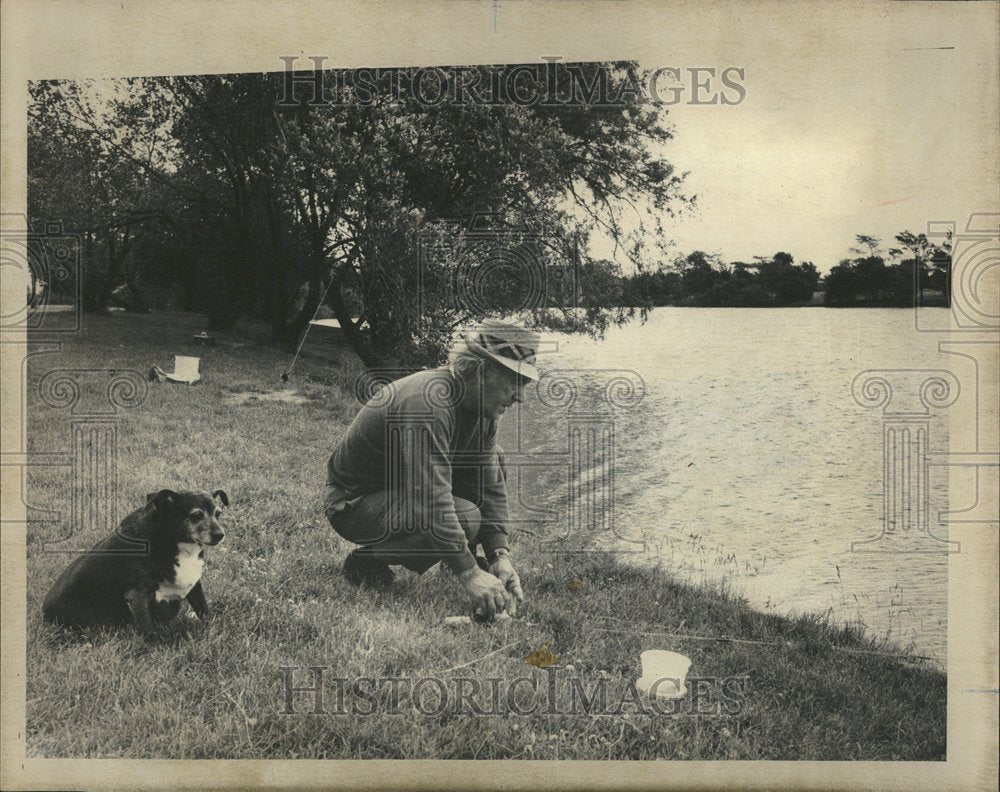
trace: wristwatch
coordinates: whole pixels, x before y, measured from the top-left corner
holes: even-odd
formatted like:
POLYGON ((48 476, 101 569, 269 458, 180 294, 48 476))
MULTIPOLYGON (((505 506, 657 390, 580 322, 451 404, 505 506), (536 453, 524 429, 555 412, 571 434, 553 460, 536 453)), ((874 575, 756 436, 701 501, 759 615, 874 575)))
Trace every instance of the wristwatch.
POLYGON ((495 549, 487 555, 488 562, 491 564, 496 562, 500 558, 504 556, 510 557, 510 552, 508 548, 504 547, 500 547, 495 549))

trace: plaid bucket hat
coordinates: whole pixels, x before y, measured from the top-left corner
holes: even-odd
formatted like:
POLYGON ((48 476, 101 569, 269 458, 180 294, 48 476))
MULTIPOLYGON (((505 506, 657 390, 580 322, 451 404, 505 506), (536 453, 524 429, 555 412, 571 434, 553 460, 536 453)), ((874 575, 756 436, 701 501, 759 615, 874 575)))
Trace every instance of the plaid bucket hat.
POLYGON ((541 377, 535 365, 535 359, 541 338, 538 333, 518 325, 497 320, 486 320, 476 330, 463 337, 471 352, 483 357, 492 360, 514 371, 523 377, 536 381, 541 377))

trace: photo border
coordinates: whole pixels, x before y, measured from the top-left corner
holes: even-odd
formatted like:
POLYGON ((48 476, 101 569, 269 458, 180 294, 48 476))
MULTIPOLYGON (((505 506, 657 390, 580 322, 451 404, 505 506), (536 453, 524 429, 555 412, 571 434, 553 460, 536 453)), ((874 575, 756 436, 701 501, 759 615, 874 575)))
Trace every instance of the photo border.
MULTIPOLYGON (((282 69, 281 54, 330 54, 329 67, 532 62, 558 50, 567 61, 606 60, 647 55, 663 6, 652 2, 626 2, 614 7, 615 30, 609 23, 607 4, 577 2, 443 2, 424 0, 403 5, 384 2, 289 2, 280 7, 241 0, 223 3, 87 2, 8 0, 0 6, 2 17, 2 212, 25 213, 27 79, 217 73, 282 69)), ((166 778, 174 786, 206 789, 295 788, 409 789, 490 788, 501 778, 507 786, 557 789, 678 787, 714 790, 723 786, 776 789, 830 788, 933 789, 996 785, 997 743, 996 689, 997 623, 996 589, 997 533, 962 536, 963 551, 949 558, 948 759, 944 762, 786 762, 418 761, 25 759, 25 536, 7 521, 2 532, 2 757, 4 789, 162 787, 166 778)), ((27 347, 23 335, 5 333, 2 346, 3 451, 24 448, 22 363, 27 347)), ((981 39, 961 44, 981 47, 987 62, 996 59, 997 4, 960 5, 953 13, 981 14, 981 39)), ((20 467, 3 466, 3 520, 24 523, 24 508, 16 485, 20 467)), ((851 13, 856 2, 821 5, 801 0, 780 3, 783 15, 795 1, 803 14, 851 13)), ((949 415, 953 433, 975 421, 997 421, 987 407, 980 416, 958 408, 949 415)), ((681 1, 669 6, 680 30, 707 4, 681 1)), ((0 293, 4 316, 25 296, 5 284, 0 293)), ((997 173, 996 143, 979 153, 984 172, 997 173)), ((877 1, 863 7, 882 6, 886 13, 901 13, 905 4, 877 1)), ((775 10, 777 3, 767 0, 751 4, 757 15, 775 10)), ((695 24, 708 49, 723 44, 695 24)), ((966 90, 982 90, 977 75, 966 90)), ((756 23, 746 14, 743 25, 756 23)))

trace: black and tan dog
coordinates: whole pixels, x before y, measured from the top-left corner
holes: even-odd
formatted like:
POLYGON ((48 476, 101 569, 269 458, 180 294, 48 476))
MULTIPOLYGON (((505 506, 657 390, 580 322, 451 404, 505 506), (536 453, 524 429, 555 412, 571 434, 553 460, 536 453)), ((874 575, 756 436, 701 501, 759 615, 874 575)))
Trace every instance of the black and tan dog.
POLYGON ((131 623, 147 638, 156 632, 156 625, 167 623, 179 613, 182 598, 186 598, 199 618, 204 619, 209 611, 200 581, 203 567, 203 545, 217 545, 225 536, 218 519, 229 500, 224 490, 217 490, 212 493, 187 491, 177 492, 165 489, 148 496, 146 505, 128 515, 114 534, 74 561, 56 580, 43 602, 43 615, 47 620, 71 627, 116 626, 131 623))

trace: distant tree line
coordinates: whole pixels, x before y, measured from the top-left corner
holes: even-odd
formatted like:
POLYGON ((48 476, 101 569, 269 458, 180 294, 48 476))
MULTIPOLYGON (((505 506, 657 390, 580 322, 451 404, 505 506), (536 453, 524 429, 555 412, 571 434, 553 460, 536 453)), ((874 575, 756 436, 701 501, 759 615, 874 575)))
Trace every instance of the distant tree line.
POLYGON ((697 250, 658 267, 623 275, 619 267, 608 261, 598 262, 582 269, 581 276, 584 291, 593 283, 595 292, 628 305, 646 308, 663 306, 734 307, 774 307, 812 305, 820 292, 824 305, 835 307, 912 307, 918 298, 921 304, 950 305, 951 237, 946 237, 939 246, 932 244, 925 235, 904 231, 894 237, 899 246, 883 252, 879 238, 858 234, 856 247, 850 248, 855 257, 842 260, 823 278, 811 262, 796 264, 791 254, 779 251, 772 256, 755 256, 752 262, 723 262, 719 255, 697 250), (618 282, 614 289, 607 285, 608 280, 618 282))
POLYGON ((925 235, 904 231, 894 237, 899 246, 883 251, 878 237, 863 235, 856 236, 857 245, 850 250, 856 256, 839 262, 824 279, 824 301, 826 305, 839 307, 858 306, 887 306, 910 307, 918 297, 921 304, 927 304, 925 293, 928 289, 937 293, 935 302, 950 307, 951 289, 952 242, 950 232, 940 245, 933 245, 925 235))
POLYGON ((653 271, 644 271, 623 277, 623 297, 628 305, 661 306, 671 305, 717 307, 769 307, 807 304, 812 298, 820 278, 817 268, 810 262, 796 264, 792 255, 781 251, 770 257, 755 257, 753 262, 724 263, 718 255, 695 251, 653 271))

